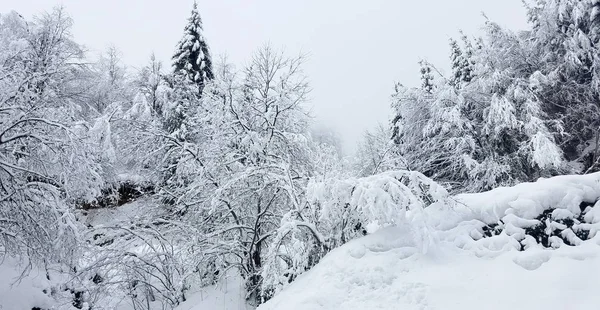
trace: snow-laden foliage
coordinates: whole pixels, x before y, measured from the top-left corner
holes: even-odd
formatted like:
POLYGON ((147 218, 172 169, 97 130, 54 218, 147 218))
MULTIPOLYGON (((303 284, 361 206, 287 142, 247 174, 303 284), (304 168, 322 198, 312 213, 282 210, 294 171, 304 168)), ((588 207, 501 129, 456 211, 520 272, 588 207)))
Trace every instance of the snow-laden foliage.
POLYGON ((476 39, 474 44, 463 35, 462 45, 451 39, 451 76, 438 78, 435 87, 430 85, 430 69, 422 68, 423 89, 403 89, 394 95, 394 139, 399 146, 401 154, 415 169, 451 186, 456 190, 464 189, 474 191, 489 189, 501 185, 509 185, 567 171, 589 172, 597 170, 599 133, 598 114, 598 29, 598 1, 542 0, 526 3, 531 29, 517 33, 509 31, 490 21, 486 22, 484 38, 476 39))
POLYGON ((288 58, 267 46, 258 50, 251 62, 244 70, 236 71, 231 65, 224 63, 217 67, 215 79, 205 87, 203 96, 185 117, 187 134, 182 140, 177 132, 162 135, 164 146, 164 161, 170 169, 161 193, 174 215, 200 226, 208 246, 202 253, 215 272, 223 274, 226 268, 237 268, 246 280, 249 296, 259 296, 264 252, 268 242, 277 228, 283 214, 301 202, 305 184, 313 168, 311 147, 307 115, 302 106, 308 92, 308 86, 302 73, 302 58, 288 58))
POLYGON ((108 107, 117 103, 120 105, 126 106, 131 101, 133 94, 133 89, 130 84, 130 80, 127 69, 122 63, 119 50, 115 46, 110 46, 107 50, 99 55, 99 59, 92 64, 86 67, 85 79, 81 82, 82 86, 87 88, 81 92, 86 96, 84 110, 89 110, 88 115, 97 116, 106 113, 108 107))
POLYGON ((70 210, 75 202, 94 200, 99 194, 104 182, 99 149, 88 143, 88 126, 83 120, 78 121, 78 102, 73 92, 80 69, 77 63, 82 55, 79 46, 72 41, 70 33, 71 21, 62 10, 57 9, 27 24, 16 12, 0 16, 0 164, 0 253, 12 255, 25 254, 32 258, 52 261, 62 259, 67 260, 76 247, 76 226, 75 219, 70 210))
POLYGON ((532 29, 526 34, 531 52, 530 58, 536 71, 531 77, 532 82, 535 81, 535 91, 544 104, 542 109, 557 123, 556 138, 567 159, 581 164, 584 170, 596 170, 598 155, 598 85, 598 66, 600 58, 598 56, 598 2, 594 1, 553 0, 537 2, 528 8, 532 29))
POLYGON ((406 164, 403 160, 402 156, 398 156, 397 149, 394 144, 390 139, 391 135, 390 129, 380 125, 371 131, 366 131, 360 143, 353 159, 354 169, 358 176, 368 176, 391 170, 398 168, 406 169, 406 164))
POLYGON ((175 53, 173 56, 173 66, 176 74, 180 74, 190 81, 196 84, 201 93, 207 82, 213 79, 214 75, 212 65, 212 61, 208 46, 204 37, 202 21, 195 1, 193 7, 189 20, 185 27, 183 36, 177 45, 175 53))
POLYGON ((333 179, 310 183, 307 188, 306 203, 299 208, 291 210, 282 218, 280 227, 270 246, 268 257, 268 263, 263 270, 265 299, 271 297, 302 273, 314 266, 327 252, 353 239, 386 226, 407 226, 419 238, 419 247, 424 253, 433 242, 423 215, 423 209, 433 204, 442 204, 448 200, 448 193, 444 188, 418 172, 404 171, 390 171, 365 178, 333 179))
POLYGON ((540 74, 532 64, 534 49, 527 36, 510 32, 491 22, 486 22, 486 39, 478 40, 475 49, 468 38, 464 38, 462 47, 455 41, 451 41, 452 78, 446 79, 441 77, 433 88, 428 86, 424 89, 410 89, 399 87, 393 97, 396 114, 393 121, 394 133, 393 138, 409 167, 450 186, 454 190, 479 191, 555 174, 567 168, 563 152, 552 131, 561 123, 550 119, 544 109, 548 104, 538 91, 540 74))
MULTIPOLYGON (((146 211, 146 216, 140 216, 135 223, 120 222, 109 225, 98 224, 88 232, 87 240, 92 244, 84 256, 85 261, 71 283, 72 287, 88 292, 81 298, 93 308, 106 307, 115 307, 114 303, 124 300, 135 309, 148 309, 149 305, 169 309, 186 300, 187 292, 191 285, 200 280, 200 276, 208 278, 205 270, 201 270, 200 264, 204 258, 194 248, 205 246, 198 237, 200 233, 196 227, 164 218, 164 211, 157 211, 153 208, 146 211)), ((149 205, 143 206, 148 209, 149 205)))

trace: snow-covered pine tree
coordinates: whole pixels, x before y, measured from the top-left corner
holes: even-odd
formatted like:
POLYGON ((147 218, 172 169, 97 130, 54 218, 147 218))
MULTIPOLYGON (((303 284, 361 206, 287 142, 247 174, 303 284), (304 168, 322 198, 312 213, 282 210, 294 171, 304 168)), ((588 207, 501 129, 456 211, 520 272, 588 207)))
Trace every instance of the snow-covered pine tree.
POLYGON ((461 39, 463 42, 462 48, 457 41, 453 39, 450 39, 450 49, 451 71, 450 83, 457 88, 461 88, 462 84, 470 82, 473 77, 473 57, 474 49, 470 40, 462 33, 461 39))
POLYGON ((600 115, 600 62, 598 42, 598 15, 599 1, 549 0, 541 0, 527 7, 532 30, 525 33, 532 58, 528 66, 535 66, 537 73, 532 79, 535 83, 535 93, 541 99, 542 109, 554 122, 552 132, 566 159, 583 171, 598 170, 599 159, 600 125, 598 121, 600 115))
MULTIPOLYGON (((544 111, 543 95, 539 93, 548 79, 536 71, 536 49, 531 46, 527 38, 503 29, 490 21, 486 25, 486 40, 477 40, 477 48, 473 48, 470 41, 463 38, 464 48, 451 39, 452 76, 449 81, 438 82, 432 93, 419 89, 405 89, 394 96, 394 107, 397 113, 394 119, 394 140, 398 146, 399 151, 411 168, 450 186, 455 190, 479 191, 523 181, 529 181, 556 173, 564 168, 562 153, 556 144, 551 129, 555 122, 548 120, 548 115, 544 111)), ((540 28, 545 19, 540 18, 540 28)))
POLYGON ((451 71, 450 83, 459 89, 463 79, 463 69, 465 62, 463 52, 460 47, 457 41, 451 38, 449 41, 450 49, 451 71))
POLYGON ((184 33, 182 38, 177 45, 175 52, 172 58, 174 62, 173 65, 175 74, 180 74, 198 85, 199 92, 201 93, 207 82, 214 78, 211 55, 206 41, 203 34, 203 27, 201 18, 195 1, 190 16, 184 29, 184 33))
POLYGON ((434 82, 434 77, 432 73, 432 68, 430 63, 424 60, 420 60, 422 61, 419 61, 421 77, 421 88, 428 93, 432 93, 434 87, 433 80, 434 82))
POLYGON ((469 39, 465 34, 461 32, 461 39, 463 43, 464 49, 463 57, 462 74, 462 81, 466 82, 470 82, 473 78, 474 73, 473 70, 474 65, 475 65, 473 57, 474 53, 474 47, 472 43, 469 39))

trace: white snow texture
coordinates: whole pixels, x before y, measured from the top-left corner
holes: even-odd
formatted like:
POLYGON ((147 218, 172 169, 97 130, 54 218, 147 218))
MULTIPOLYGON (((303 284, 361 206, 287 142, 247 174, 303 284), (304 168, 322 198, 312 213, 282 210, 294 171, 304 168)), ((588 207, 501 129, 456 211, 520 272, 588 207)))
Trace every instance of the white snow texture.
POLYGON ((370 235, 350 242, 332 251, 313 269, 302 275, 279 294, 257 309, 262 310, 323 309, 563 309, 597 309, 600 302, 596 284, 600 276, 600 237, 597 233, 600 216, 600 204, 593 204, 600 196, 600 173, 582 176, 562 176, 476 194, 466 194, 455 196, 451 205, 434 205, 425 209, 425 217, 436 244, 430 247, 427 253, 420 253, 413 231, 409 226, 384 228, 370 235), (571 230, 574 246, 565 245, 560 237, 550 237, 553 247, 543 247, 523 233, 525 228, 534 226, 539 222, 535 218, 545 210, 553 209, 552 220, 585 213, 585 224, 590 229, 589 240, 580 240, 571 230), (503 232, 483 239, 482 226, 497 222, 503 232), (580 210, 581 201, 593 203, 584 211, 580 210))

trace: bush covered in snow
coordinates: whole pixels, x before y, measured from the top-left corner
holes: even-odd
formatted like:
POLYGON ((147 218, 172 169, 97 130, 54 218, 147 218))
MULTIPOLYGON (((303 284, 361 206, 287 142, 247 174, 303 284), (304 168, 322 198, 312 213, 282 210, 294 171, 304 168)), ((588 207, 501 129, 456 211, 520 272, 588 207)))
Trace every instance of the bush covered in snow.
POLYGON ((269 247, 268 262, 263 269, 263 298, 267 299, 302 273, 314 266, 327 252, 367 233, 388 226, 408 226, 415 234, 420 236, 419 246, 422 251, 426 251, 430 244, 427 225, 424 221, 423 209, 433 204, 443 204, 449 198, 445 189, 430 179, 417 172, 407 171, 391 171, 364 178, 332 179, 309 184, 306 203, 299 209, 288 212, 283 218, 276 236, 269 247))

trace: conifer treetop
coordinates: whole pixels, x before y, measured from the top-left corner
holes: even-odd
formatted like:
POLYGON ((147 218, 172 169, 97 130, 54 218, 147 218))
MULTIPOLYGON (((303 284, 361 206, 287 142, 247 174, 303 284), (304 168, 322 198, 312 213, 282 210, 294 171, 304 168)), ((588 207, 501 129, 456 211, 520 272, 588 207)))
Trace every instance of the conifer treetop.
POLYGON ((193 8, 187 24, 185 27, 183 36, 177 45, 176 50, 172 58, 174 70, 175 74, 182 74, 192 81, 203 87, 207 80, 212 80, 214 77, 212 70, 212 61, 209 49, 203 34, 203 26, 196 2, 194 2, 193 8))

